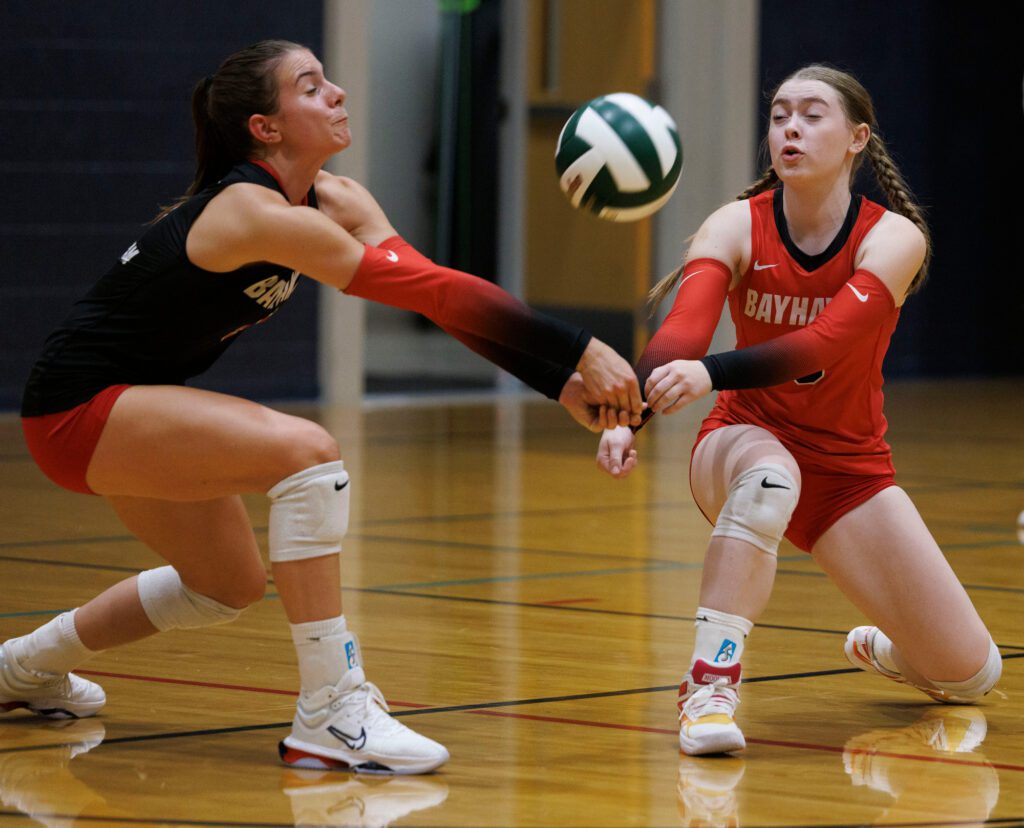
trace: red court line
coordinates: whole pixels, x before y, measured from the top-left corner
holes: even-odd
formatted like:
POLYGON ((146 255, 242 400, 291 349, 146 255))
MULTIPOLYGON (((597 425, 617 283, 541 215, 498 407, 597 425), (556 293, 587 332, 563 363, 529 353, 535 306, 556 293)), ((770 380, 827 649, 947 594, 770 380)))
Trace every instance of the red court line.
MULTIPOLYGON (((452 712, 468 712, 473 714, 544 722, 662 734, 675 735, 677 731, 673 730, 624 724, 491 710, 469 710, 452 712)), ((103 677, 251 692, 295 696, 299 694, 294 691, 159 677, 86 670, 76 670, 77 674, 103 677)), ((886 752, 857 750, 856 753, 870 753, 878 756, 916 761, 984 767, 989 766, 1002 770, 1024 772, 1024 765, 886 752)), ((820 744, 752 738, 748 738, 747 743, 843 754, 844 748, 820 744)), ((388 703, 401 707, 425 709, 433 705, 392 700, 388 703)))
MULTIPOLYGON (((190 680, 99 671, 76 669, 75 674, 112 678, 159 683, 201 687, 258 693, 285 695, 293 697, 298 697, 298 691, 198 681, 190 680)), ((428 708, 433 705, 404 702, 396 700, 389 700, 388 705, 393 704, 397 706, 413 708, 428 708)))
MULTIPOLYGON (((595 721, 488 710, 471 710, 467 712, 479 715, 524 719, 528 720, 575 725, 671 735, 677 735, 677 730, 595 721)), ((927 756, 880 751, 873 751, 857 749, 850 752, 876 756, 926 762, 983 767, 992 767, 997 769, 1024 772, 1024 765, 1020 765, 947 757, 927 756)), ((747 738, 747 742, 753 744, 844 754, 845 748, 811 743, 751 738, 747 738)))

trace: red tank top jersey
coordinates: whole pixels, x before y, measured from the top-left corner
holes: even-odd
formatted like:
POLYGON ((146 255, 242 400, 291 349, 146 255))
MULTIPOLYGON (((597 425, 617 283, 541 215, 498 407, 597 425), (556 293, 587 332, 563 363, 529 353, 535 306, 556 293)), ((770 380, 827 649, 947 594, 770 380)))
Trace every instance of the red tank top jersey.
MULTIPOLYGON (((897 307, 874 334, 849 343, 849 349, 836 363, 809 376, 772 387, 721 391, 703 430, 731 424, 755 424, 774 433, 802 466, 841 473, 860 474, 892 474, 891 451, 884 438, 887 425, 883 412, 882 363, 900 312, 897 307)), ((885 212, 885 208, 859 196, 854 196, 846 221, 831 246, 819 256, 807 256, 790 241, 782 209, 782 189, 777 188, 749 199, 752 222, 750 266, 727 298, 737 335, 737 349, 751 346, 805 326, 823 310, 854 273, 854 260, 860 243, 885 212)))

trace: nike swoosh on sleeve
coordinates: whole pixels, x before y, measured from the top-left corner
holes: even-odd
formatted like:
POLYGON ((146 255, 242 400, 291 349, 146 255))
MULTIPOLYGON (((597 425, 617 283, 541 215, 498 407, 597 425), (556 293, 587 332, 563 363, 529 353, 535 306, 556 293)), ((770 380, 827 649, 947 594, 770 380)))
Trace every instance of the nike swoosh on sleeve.
POLYGON ((687 281, 691 278, 705 271, 703 270, 699 270, 685 276, 679 283, 680 287, 687 281))
POLYGON ((851 283, 846 283, 846 286, 850 288, 860 302, 867 302, 869 298, 869 294, 859 292, 851 283))

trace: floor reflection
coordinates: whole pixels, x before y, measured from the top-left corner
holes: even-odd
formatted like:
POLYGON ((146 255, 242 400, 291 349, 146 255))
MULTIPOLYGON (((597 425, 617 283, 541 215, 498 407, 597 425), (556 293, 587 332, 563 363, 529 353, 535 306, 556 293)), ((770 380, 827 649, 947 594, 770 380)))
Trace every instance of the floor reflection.
POLYGON ((999 780, 997 771, 990 765, 980 750, 987 733, 987 721, 982 711, 974 707, 928 707, 919 720, 907 727, 878 729, 850 738, 844 747, 844 768, 853 786, 863 786, 891 797, 891 801, 875 822, 887 823, 919 818, 923 814, 933 814, 948 818, 954 817, 966 824, 984 821, 989 817, 999 798, 999 780))
POLYGON ((745 760, 739 757, 725 756, 691 757, 680 753, 678 782, 677 787, 679 812, 684 828, 725 828, 739 825, 738 808, 736 788, 745 773, 745 760))
MULTIPOLYGON (((104 805, 105 801, 90 787, 75 777, 69 766, 74 759, 101 744, 105 736, 104 724, 93 718, 88 719, 44 721, 32 719, 33 727, 53 734, 54 745, 0 753, 0 803, 8 809, 15 809, 48 828, 56 828, 71 825, 76 817, 92 807, 104 805)), ((17 720, 0 725, 0 746, 17 741, 24 733, 25 725, 17 720)))
POLYGON ((415 777, 354 775, 332 771, 290 770, 283 774, 282 791, 289 798, 295 826, 343 826, 383 828, 410 814, 441 805, 448 797, 448 787, 443 778, 431 775, 415 777))

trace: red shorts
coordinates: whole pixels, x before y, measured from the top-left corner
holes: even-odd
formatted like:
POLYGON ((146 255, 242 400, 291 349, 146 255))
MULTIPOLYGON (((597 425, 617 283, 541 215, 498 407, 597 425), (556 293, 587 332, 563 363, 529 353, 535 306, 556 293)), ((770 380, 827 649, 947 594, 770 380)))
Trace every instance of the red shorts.
MULTIPOLYGON (((801 494, 784 536, 795 546, 805 552, 811 552, 818 539, 840 518, 881 491, 895 485, 895 474, 888 462, 888 469, 873 473, 832 472, 809 466, 794 455, 801 472, 801 494)), ((711 432, 725 423, 706 423, 698 435, 694 448, 711 432)))
POLYGON ((107 387, 88 401, 66 411, 40 416, 22 418, 22 428, 30 453, 41 470, 55 483, 74 492, 96 495, 86 483, 86 472, 113 405, 121 394, 131 386, 123 384, 107 387))

